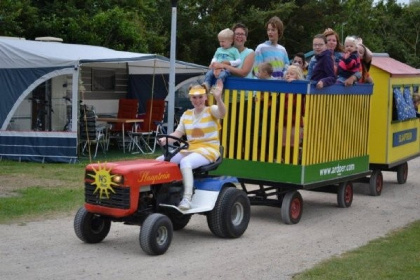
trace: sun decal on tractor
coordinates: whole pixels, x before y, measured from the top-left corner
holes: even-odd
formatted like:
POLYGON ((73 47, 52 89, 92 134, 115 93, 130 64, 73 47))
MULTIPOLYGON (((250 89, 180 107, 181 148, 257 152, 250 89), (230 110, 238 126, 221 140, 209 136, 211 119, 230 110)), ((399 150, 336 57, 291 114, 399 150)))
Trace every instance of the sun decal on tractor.
POLYGON ((111 187, 119 184, 113 183, 111 178, 115 176, 110 174, 110 169, 107 170, 105 166, 99 164, 99 167, 97 171, 94 167, 93 170, 95 171, 95 175, 88 174, 94 179, 93 185, 96 185, 95 192, 94 190, 93 195, 99 191, 99 198, 101 199, 105 199, 105 198, 109 199, 110 192, 115 193, 114 189, 111 187))

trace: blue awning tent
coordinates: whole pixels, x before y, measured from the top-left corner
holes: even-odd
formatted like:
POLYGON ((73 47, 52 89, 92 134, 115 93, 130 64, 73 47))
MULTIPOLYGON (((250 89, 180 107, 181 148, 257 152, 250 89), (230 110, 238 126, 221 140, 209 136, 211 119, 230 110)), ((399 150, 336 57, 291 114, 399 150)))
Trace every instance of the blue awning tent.
MULTIPOLYGON (((94 46, 25 40, 4 37, 0 37, 0 93, 1 97, 0 108, 0 158, 27 161, 58 162, 73 162, 77 160, 77 147, 78 143, 77 134, 77 110, 72 110, 72 126, 69 132, 57 131, 15 131, 7 129, 15 112, 24 99, 39 85, 55 77, 62 75, 71 75, 74 82, 79 80, 80 70, 83 65, 96 64, 105 64, 108 68, 115 64, 124 63, 128 69, 130 88, 127 96, 145 100, 151 96, 138 96, 138 87, 152 87, 152 78, 160 76, 153 84, 156 88, 156 98, 165 98, 168 89, 161 85, 163 81, 169 79, 169 72, 170 62, 168 58, 157 55, 118 51, 102 47, 94 46)), ((176 84, 193 76, 203 74, 207 69, 202 66, 176 60, 176 84)), ((78 101, 78 83, 72 83, 71 94, 72 107, 77 109, 78 101)))

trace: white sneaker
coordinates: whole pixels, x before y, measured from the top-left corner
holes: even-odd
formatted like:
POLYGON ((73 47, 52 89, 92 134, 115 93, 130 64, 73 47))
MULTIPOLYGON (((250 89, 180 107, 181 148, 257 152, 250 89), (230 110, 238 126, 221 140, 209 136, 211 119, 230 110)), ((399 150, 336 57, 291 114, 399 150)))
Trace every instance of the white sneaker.
POLYGON ((191 203, 187 198, 183 198, 181 202, 179 203, 178 208, 182 210, 189 210, 191 207, 191 203))

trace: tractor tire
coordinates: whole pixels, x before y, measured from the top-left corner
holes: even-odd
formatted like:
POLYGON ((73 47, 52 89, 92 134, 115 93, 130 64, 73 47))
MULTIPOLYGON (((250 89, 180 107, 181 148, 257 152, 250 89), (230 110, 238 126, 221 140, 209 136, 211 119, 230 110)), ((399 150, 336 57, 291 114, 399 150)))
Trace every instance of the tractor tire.
POLYGON ((236 238, 241 236, 245 231, 247 229, 250 218, 250 203, 246 194, 241 190, 231 187, 223 189, 220 193, 215 205, 214 209, 207 214, 207 221, 209 228, 214 235, 223 238, 236 238))
POLYGON ((168 249, 171 243, 173 234, 173 229, 171 221, 167 216, 159 213, 155 213, 148 216, 142 224, 139 236, 140 245, 144 252, 150 255, 161 255, 165 253, 168 249))
POLYGON ((110 230, 111 225, 111 221, 102 217, 99 215, 88 212, 83 206, 78 211, 75 217, 74 222, 74 229, 76 234, 79 239, 87 243, 98 243, 104 240, 108 234, 110 230))
POLYGON ((183 229, 189 222, 192 216, 193 215, 183 215, 179 213, 176 213, 173 212, 169 213, 164 213, 168 216, 172 223, 173 229, 175 231, 177 231, 183 229))

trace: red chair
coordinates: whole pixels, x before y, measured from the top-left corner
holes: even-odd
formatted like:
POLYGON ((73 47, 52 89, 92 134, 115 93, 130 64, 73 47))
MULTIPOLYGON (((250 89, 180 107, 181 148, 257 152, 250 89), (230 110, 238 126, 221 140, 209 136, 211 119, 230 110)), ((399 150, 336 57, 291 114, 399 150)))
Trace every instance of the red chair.
POLYGON ((144 122, 140 124, 136 131, 128 132, 131 139, 130 148, 132 150, 137 147, 141 153, 154 153, 156 147, 157 141, 156 135, 160 133, 160 130, 163 122, 165 110, 165 101, 163 100, 152 99, 147 101, 146 112, 144 116, 144 122))
MULTIPOLYGON (((120 99, 119 102, 117 118, 120 119, 136 119, 138 113, 139 103, 137 99, 120 99)), ((124 126, 124 134, 129 134, 127 133, 133 130, 133 123, 125 123, 117 122, 113 123, 110 129, 109 138, 112 139, 117 139, 118 144, 122 143, 123 139, 125 139, 122 134, 123 130, 123 124, 124 126)), ((109 146, 109 139, 108 144, 109 146)))
MULTIPOLYGON (((134 119, 136 118, 138 113, 139 103, 137 99, 119 99, 119 104, 117 118, 134 119)), ((115 125, 112 129, 113 132, 121 132, 122 130, 122 123, 116 123, 115 125)), ((131 123, 125 123, 124 126, 124 131, 131 131, 132 129, 133 124, 131 123)))

